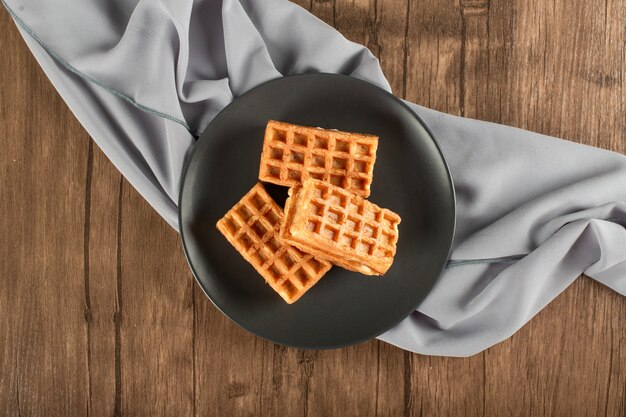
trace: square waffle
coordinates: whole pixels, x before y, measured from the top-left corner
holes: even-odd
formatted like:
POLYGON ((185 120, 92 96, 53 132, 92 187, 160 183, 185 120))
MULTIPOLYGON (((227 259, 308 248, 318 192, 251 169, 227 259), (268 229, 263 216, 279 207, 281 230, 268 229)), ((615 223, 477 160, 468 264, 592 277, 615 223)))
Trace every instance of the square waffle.
POLYGON ((365 197, 369 197, 378 142, 377 136, 308 127, 273 121, 269 121, 266 128, 259 174, 259 180, 285 186, 292 186, 303 183, 307 178, 318 179, 345 189, 355 194, 365 197))
POLYGON ((307 179, 303 185, 292 188, 285 207, 285 220, 281 229, 281 235, 285 241, 321 259, 326 259, 339 266, 368 275, 382 275, 388 270, 394 259, 398 237, 398 225, 401 220, 397 214, 387 209, 381 208, 374 204, 341 188, 317 180, 307 179))
POLYGON ((267 193, 261 183, 257 183, 246 195, 217 222, 217 228, 244 258, 262 275, 265 280, 286 302, 290 304, 296 301, 320 279, 330 268, 331 264, 324 260, 318 259, 311 254, 305 253, 283 241, 279 235, 279 229, 282 223, 284 215, 282 210, 267 193))

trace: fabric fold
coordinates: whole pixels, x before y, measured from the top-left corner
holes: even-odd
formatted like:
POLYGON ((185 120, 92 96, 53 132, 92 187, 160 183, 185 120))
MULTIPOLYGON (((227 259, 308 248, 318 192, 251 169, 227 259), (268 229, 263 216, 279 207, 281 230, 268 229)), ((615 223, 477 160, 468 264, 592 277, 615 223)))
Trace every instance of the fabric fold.
MULTIPOLYGON (((266 81, 284 76, 310 72, 344 73, 391 90, 375 57, 363 46, 354 43, 300 7, 285 0, 179 0, 85 0, 79 4, 65 0, 0 0, 13 17, 25 41, 57 90, 94 140, 126 178, 172 227, 177 228, 177 201, 182 170, 196 139, 216 114, 238 96, 266 81)), ((450 262, 434 289, 414 313, 379 339, 412 351, 432 355, 468 356, 508 338, 583 273, 618 292, 626 293, 626 156, 502 125, 448 115, 406 102, 432 130, 448 162, 455 183, 457 203, 457 229, 450 262)))

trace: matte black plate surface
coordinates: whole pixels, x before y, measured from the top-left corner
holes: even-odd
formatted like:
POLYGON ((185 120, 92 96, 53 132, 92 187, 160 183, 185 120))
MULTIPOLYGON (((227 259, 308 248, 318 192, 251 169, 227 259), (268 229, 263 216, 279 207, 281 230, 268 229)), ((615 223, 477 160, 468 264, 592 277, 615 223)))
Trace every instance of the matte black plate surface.
MULTIPOLYGON (((454 191, 447 166, 434 139, 419 118, 398 99, 376 86, 350 77, 326 74, 308 74, 278 79, 264 84, 238 98, 218 115, 198 140, 184 175, 179 204, 181 233, 187 258, 197 280, 207 295, 225 315, 253 333, 280 344, 308 348, 335 348, 363 341, 383 333, 411 313, 435 284, 446 262, 454 233, 455 215, 454 191), (402 219, 395 263, 384 277, 369 277, 334 267, 295 304, 287 305, 216 229, 215 224, 257 181, 265 125, 269 119, 376 135, 380 137, 370 201, 399 213, 402 219)), ((287 188, 269 185, 267 189, 280 205, 284 204, 287 188)))

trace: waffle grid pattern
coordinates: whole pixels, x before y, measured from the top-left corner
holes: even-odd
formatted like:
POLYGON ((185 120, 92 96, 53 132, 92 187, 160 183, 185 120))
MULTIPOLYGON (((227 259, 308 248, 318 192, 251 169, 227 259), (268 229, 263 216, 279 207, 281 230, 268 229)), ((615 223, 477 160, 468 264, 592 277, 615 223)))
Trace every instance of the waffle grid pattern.
POLYGON ((307 254, 284 242, 279 236, 279 230, 284 216, 282 210, 271 198, 259 182, 255 187, 242 198, 217 224, 218 228, 229 241, 256 270, 260 273, 270 286, 284 298, 287 303, 293 303, 319 280, 328 270, 331 266, 328 262, 316 259, 313 255, 307 254))
POLYGON ((365 197, 369 196, 378 142, 378 136, 358 134, 307 127, 278 122, 270 121, 266 128, 259 178, 264 181, 287 186, 299 184, 310 178, 321 180, 365 197))
POLYGON ((396 229, 399 219, 396 214, 366 201, 352 196, 335 187, 331 188, 327 184, 316 182, 311 207, 310 215, 307 220, 306 228, 313 233, 319 235, 343 248, 352 250, 361 256, 372 256, 378 258, 392 257, 395 252, 395 245, 398 236, 396 229))
MULTIPOLYGON (((301 191, 302 200, 293 204, 309 209, 300 216, 296 215, 290 227, 290 234, 297 229, 306 231, 310 238, 299 242, 309 244, 313 239, 323 242, 327 250, 328 259, 332 261, 341 260, 340 265, 363 272, 361 265, 353 262, 344 263, 343 260, 359 262, 378 273, 384 273, 392 263, 396 252, 396 245, 398 238, 398 225, 401 219, 398 215, 337 187, 318 181, 307 181, 301 191)), ((295 206, 287 208, 297 210, 295 206)))

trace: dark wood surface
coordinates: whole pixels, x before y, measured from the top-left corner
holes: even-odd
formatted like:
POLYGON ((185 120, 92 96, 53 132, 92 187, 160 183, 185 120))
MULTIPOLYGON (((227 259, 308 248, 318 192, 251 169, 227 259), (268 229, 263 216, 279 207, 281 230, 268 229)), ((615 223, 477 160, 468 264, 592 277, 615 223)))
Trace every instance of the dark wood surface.
MULTIPOLYGON (((4 10, 0 19, 0 227, 0 416, 351 416, 626 416, 626 299, 583 276, 512 338, 475 356, 461 359, 420 356, 377 341, 335 351, 305 351, 277 346, 249 334, 226 319, 206 299, 188 271, 177 236, 120 175, 77 122, 36 63, 4 10)), ((455 114, 507 124, 625 153, 625 1, 551 0, 345 0, 297 1, 353 40, 365 44, 378 56, 395 93, 423 105, 455 114)))

